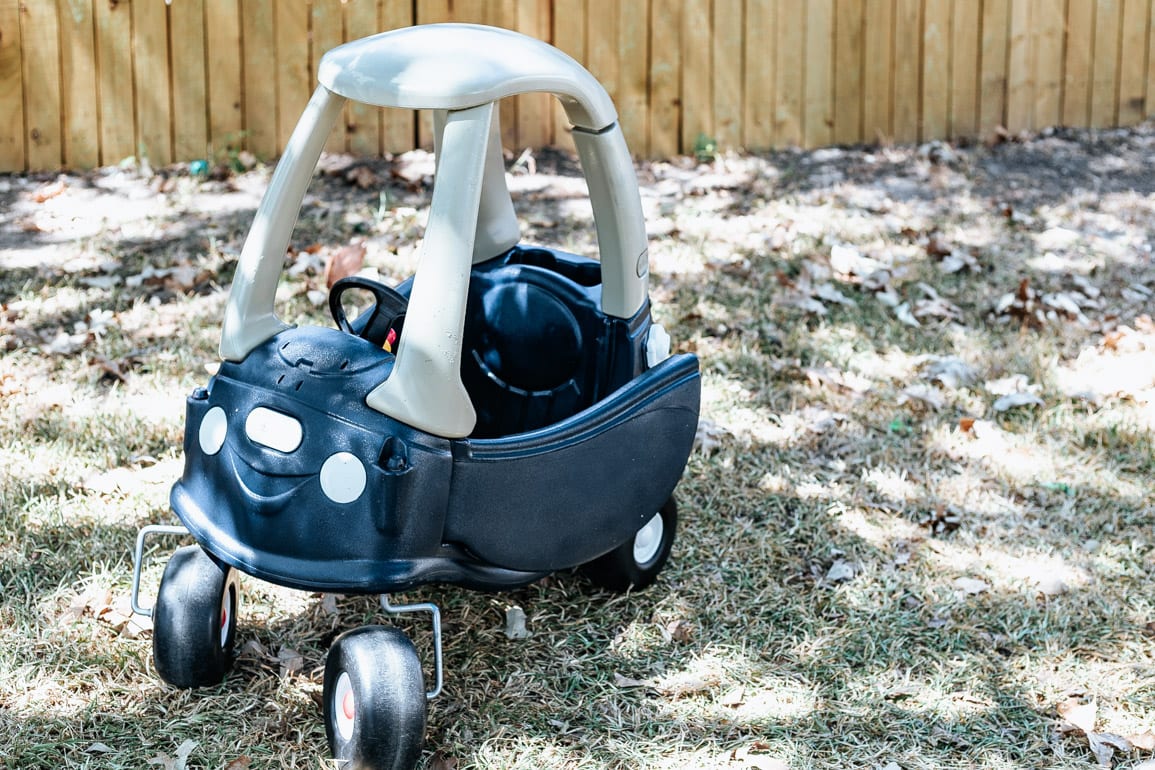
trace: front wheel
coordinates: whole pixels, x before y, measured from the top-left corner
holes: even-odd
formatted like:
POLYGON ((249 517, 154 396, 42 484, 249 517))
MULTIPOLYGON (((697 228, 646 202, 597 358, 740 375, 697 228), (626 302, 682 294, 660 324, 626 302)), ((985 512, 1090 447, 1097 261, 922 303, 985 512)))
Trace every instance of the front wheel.
POLYGON ((419 759, 424 739, 427 703, 420 661, 412 643, 399 629, 383 626, 364 626, 339 636, 330 649, 324 673, 323 705, 326 733, 333 758, 350 770, 412 770, 419 759))
POLYGON ((596 585, 605 589, 618 592, 643 589, 653 583, 668 559, 674 540, 677 522, 677 505, 672 495, 666 502, 641 528, 632 539, 599 558, 582 566, 579 571, 596 585))
POLYGON ((179 548, 170 559, 163 574, 153 615, 153 651, 156 670, 163 680, 179 688, 205 687, 220 684, 231 665, 236 631, 236 619, 239 597, 235 570, 215 560, 198 545, 179 548))

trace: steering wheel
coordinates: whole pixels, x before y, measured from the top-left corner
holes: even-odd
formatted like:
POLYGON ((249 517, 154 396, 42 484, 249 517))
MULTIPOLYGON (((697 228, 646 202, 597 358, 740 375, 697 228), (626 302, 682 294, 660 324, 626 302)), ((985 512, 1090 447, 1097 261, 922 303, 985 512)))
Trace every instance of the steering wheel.
POLYGON ((336 324, 343 331, 366 340, 378 347, 387 347, 392 352, 396 352, 396 338, 400 333, 409 299, 397 291, 381 283, 359 276, 340 278, 332 287, 329 296, 329 308, 336 324), (373 304, 350 322, 347 316, 343 302, 344 295, 351 291, 366 292, 372 296, 373 304), (394 339, 389 339, 392 331, 394 339))

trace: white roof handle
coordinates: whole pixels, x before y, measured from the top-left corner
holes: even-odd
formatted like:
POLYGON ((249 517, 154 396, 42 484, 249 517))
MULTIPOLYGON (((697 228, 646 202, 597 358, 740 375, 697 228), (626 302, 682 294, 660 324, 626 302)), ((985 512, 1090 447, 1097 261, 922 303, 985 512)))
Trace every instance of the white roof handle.
POLYGON ((555 94, 564 105, 570 122, 582 129, 598 132, 616 121, 617 115, 609 96, 595 78, 568 55, 544 42, 510 30, 471 24, 436 24, 408 27, 352 41, 328 51, 321 59, 318 75, 321 85, 352 100, 378 106, 438 110, 460 110, 523 93, 540 92, 555 94))
MULTIPOLYGON (((567 112, 590 191, 602 266, 602 310, 613 317, 630 318, 644 306, 648 295, 648 244, 635 171, 610 98, 599 82, 574 59, 551 45, 511 30, 471 24, 433 24, 403 28, 353 41, 332 49, 321 58, 319 80, 324 87, 349 99, 379 106, 446 111, 463 110, 523 93, 540 92, 555 94, 567 112)), ((490 204, 506 190, 500 169, 487 169, 480 227, 482 233, 516 234, 511 207, 490 204)), ((481 236, 476 246, 484 252, 491 241, 481 236)), ((497 253, 477 253, 473 259, 480 261, 497 253)), ((517 241, 502 239, 508 248, 517 241)))

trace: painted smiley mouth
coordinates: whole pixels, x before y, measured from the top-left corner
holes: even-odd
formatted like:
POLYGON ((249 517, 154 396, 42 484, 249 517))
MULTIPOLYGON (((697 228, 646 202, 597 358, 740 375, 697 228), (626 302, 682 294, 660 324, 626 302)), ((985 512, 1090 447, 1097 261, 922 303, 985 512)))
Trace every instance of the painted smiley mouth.
POLYGON ((316 473, 289 475, 270 474, 255 467, 236 455, 232 455, 229 462, 231 475, 236 481, 239 488, 253 501, 276 508, 283 504, 312 479, 316 477, 316 473))

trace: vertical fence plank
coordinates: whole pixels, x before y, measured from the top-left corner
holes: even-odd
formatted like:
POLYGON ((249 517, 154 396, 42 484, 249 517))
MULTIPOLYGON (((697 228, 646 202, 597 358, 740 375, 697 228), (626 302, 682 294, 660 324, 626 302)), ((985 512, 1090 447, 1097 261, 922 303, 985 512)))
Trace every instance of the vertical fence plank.
POLYGON ((950 113, 948 135, 953 139, 974 137, 978 133, 979 53, 979 33, 981 22, 981 4, 972 0, 954 0, 951 33, 950 113))
POLYGON ((273 0, 242 0, 243 79, 244 126, 247 149, 263 160, 270 160, 277 156, 279 149, 277 131, 277 94, 275 70, 277 59, 273 0))
MULTIPOLYGON (((553 17, 552 40, 553 44, 579 62, 586 61, 586 17, 587 13, 585 0, 555 0, 553 17)), ((570 124, 561 105, 555 100, 553 105, 554 115, 553 144, 569 151, 576 151, 569 128, 570 124)))
POLYGON ((714 120, 713 135, 720 147, 735 147, 741 144, 742 117, 744 16, 742 0, 714 0, 712 12, 712 29, 711 44, 713 80, 713 92, 712 109, 714 120))
POLYGON ((703 138, 710 138, 714 136, 713 114, 713 82, 711 44, 712 33, 710 27, 712 16, 710 0, 685 0, 682 24, 683 58, 682 99, 683 106, 682 123, 682 146, 685 152, 693 152, 703 138))
POLYGON ((24 93, 23 82, 22 51, 20 24, 20 8, 22 4, 19 0, 0 0, 0 172, 19 172, 25 169, 24 93))
POLYGON ((1150 19, 1148 0, 1124 0, 1122 19, 1122 34, 1119 61, 1119 100, 1116 124, 1123 126, 1134 125, 1144 120, 1146 89, 1147 51, 1150 19))
POLYGON ((1034 76, 1032 57, 1031 0, 1011 0, 1007 74, 1007 128, 1012 134, 1033 128, 1034 76))
POLYGON ((1089 126, 1090 101, 1094 24, 1094 7, 1096 0, 1068 0, 1061 118, 1064 125, 1078 127, 1089 126))
MULTIPOLYGON (((518 29, 518 4, 521 0, 488 0, 484 4, 484 16, 480 23, 514 30, 518 29)), ((508 148, 516 147, 519 143, 518 130, 519 113, 522 100, 518 98, 506 100, 501 107, 503 145, 508 148)), ((460 0, 454 0, 453 6, 455 13, 460 4, 460 0)), ((616 39, 612 48, 616 51, 616 39)), ((422 122, 422 128, 429 124, 422 122)))
POLYGON ((131 6, 124 3, 115 5, 105 2, 95 2, 96 42, 98 67, 100 126, 100 163, 106 165, 114 164, 136 153, 133 105, 133 75, 131 33, 131 6))
POLYGON ((979 129, 981 133, 986 133, 1006 124, 1007 60, 1009 21, 1009 0, 983 0, 982 15, 980 100, 979 129))
MULTIPOLYGON (((413 4, 415 16, 413 24, 429 24, 450 22, 455 20, 456 3, 452 0, 416 0, 413 4)), ((417 124, 418 146, 431 150, 433 146, 432 119, 425 113, 419 113, 416 118, 417 124)), ((511 117, 516 118, 516 111, 512 102, 501 104, 502 121, 504 126, 513 126, 512 130, 507 128, 503 133, 503 139, 515 135, 516 125, 511 121, 511 117)), ((503 26, 504 19, 497 19, 498 23, 493 26, 503 26)), ((387 7, 398 3, 385 0, 387 7)), ((499 13, 502 4, 498 2, 496 9, 499 13)), ((493 21, 487 18, 487 22, 493 21)))
POLYGON ((775 33, 774 141, 780 145, 802 145, 804 74, 801 64, 804 60, 803 35, 799 33, 804 29, 806 21, 806 0, 779 0, 775 33))
POLYGON ((921 117, 920 140, 945 137, 949 131, 951 52, 950 48, 951 34, 951 0, 925 0, 922 45, 923 72, 921 87, 921 117))
MULTIPOLYGON (((1146 90, 1146 97, 1145 114, 1147 118, 1155 117, 1155 32, 1149 29, 1147 57, 1146 90)), ((1151 0, 1148 12, 1149 24, 1155 25, 1155 0, 1151 0)))
POLYGON ((805 104, 803 128, 804 143, 808 148, 830 144, 833 134, 833 107, 834 91, 833 76, 834 0, 810 0, 807 11, 805 41, 805 104))
POLYGON ((1033 127, 1040 128, 1057 125, 1061 122, 1061 93, 1064 52, 1063 35, 1065 0, 1034 0, 1032 12, 1032 25, 1034 32, 1033 59, 1035 90, 1033 112, 1033 127))
POLYGON ((132 24, 134 81, 138 145, 137 153, 155 165, 163 165, 172 162, 171 130, 172 126, 167 9, 166 4, 144 0, 132 3, 132 24))
POLYGON ((23 14, 21 35, 24 51, 35 53, 23 57, 23 77, 25 88, 25 100, 27 161, 30 169, 56 169, 62 165, 61 110, 61 79, 57 14, 53 3, 22 3, 23 14))
POLYGON ((91 0, 64 0, 58 3, 63 74, 63 113, 64 135, 63 159, 66 166, 72 168, 91 168, 99 164, 99 127, 97 97, 97 70, 93 10, 91 0))
MULTIPOLYGON (((414 147, 418 140, 418 117, 410 110, 386 109, 380 113, 382 129, 381 150, 387 153, 401 153, 414 147)), ((379 22, 382 30, 397 29, 417 23, 413 7, 408 3, 401 3, 390 0, 384 0, 380 5, 379 22)), ((361 3, 366 0, 356 0, 361 3)))
POLYGON ((1113 122, 1117 113, 1118 59, 1119 28, 1121 13, 1120 0, 1099 0, 1096 7, 1090 122, 1091 126, 1096 128, 1109 127, 1113 122))
POLYGON ((894 139, 903 144, 917 141, 920 134, 921 60, 922 24, 920 0, 896 0, 894 41, 893 124, 894 139))
POLYGON ((315 78, 310 69, 309 42, 309 6, 297 0, 276 3, 275 20, 277 119, 278 152, 284 148, 313 90, 315 78))
POLYGON ((235 152, 243 146, 242 73, 241 33, 239 0, 206 0, 205 15, 205 49, 208 62, 207 74, 209 141, 214 161, 222 162, 230 151, 235 152))
POLYGON ((604 87, 616 105, 618 99, 619 71, 619 48, 618 44, 620 17, 618 11, 618 4, 612 0, 587 0, 588 21, 586 47, 587 57, 586 66, 604 87))
POLYGON ((852 144, 862 141, 863 99, 863 3, 859 0, 837 0, 835 14, 834 114, 833 141, 840 144, 852 144))
MULTIPOLYGON (((312 0, 311 5, 309 60, 309 73, 315 78, 321 57, 329 50, 344 42, 344 11, 347 4, 341 0, 312 0)), ((351 108, 348 104, 345 109, 343 118, 338 120, 327 138, 325 146, 325 151, 341 153, 347 150, 349 115, 351 108)))
MULTIPOLYGON (((371 157, 382 154, 382 109, 360 103, 350 101, 346 109, 346 123, 345 127, 348 151, 359 156, 371 157)), ((345 6, 344 37, 346 41, 362 38, 381 31, 377 0, 348 0, 345 6)), ((405 110, 405 114, 411 118, 411 113, 405 110)), ((389 112, 402 112, 395 109, 389 112)))
POLYGON ((893 96, 892 80, 893 58, 894 0, 866 0, 864 12, 865 28, 864 34, 863 139, 868 142, 888 142, 893 134, 892 114, 893 96))
POLYGON ((206 157, 209 147, 209 135, 206 73, 205 0, 172 0, 170 15, 172 69, 171 84, 173 96, 172 113, 174 158, 180 162, 206 157))
MULTIPOLYGON (((517 137, 517 146, 525 148, 539 147, 549 145, 552 135, 552 95, 539 93, 519 95, 516 115, 517 137)), ((549 0, 519 0, 517 10, 517 30, 533 38, 548 41, 551 27, 551 10, 549 0)), ((644 30, 644 17, 639 27, 644 30)), ((644 77, 641 92, 644 97, 644 77)), ((630 2, 629 7, 636 5, 630 2)), ((644 114, 640 117, 644 120, 644 114)))
POLYGON ((649 26, 649 0, 638 0, 622 4, 620 10, 619 43, 619 90, 617 108, 629 148, 633 154, 648 154, 649 118, 648 102, 650 49, 649 26))
POLYGON ((953 17, 952 0, 924 0, 922 40, 922 66, 920 106, 920 141, 949 136, 951 96, 951 77, 954 55, 951 45, 953 37, 952 22, 953 17))
POLYGON ((776 42, 774 27, 777 9, 777 0, 747 0, 745 10, 745 25, 746 45, 743 59, 744 81, 742 110, 743 116, 742 142, 748 149, 765 150, 773 146, 773 123, 774 85, 776 61, 776 42))

